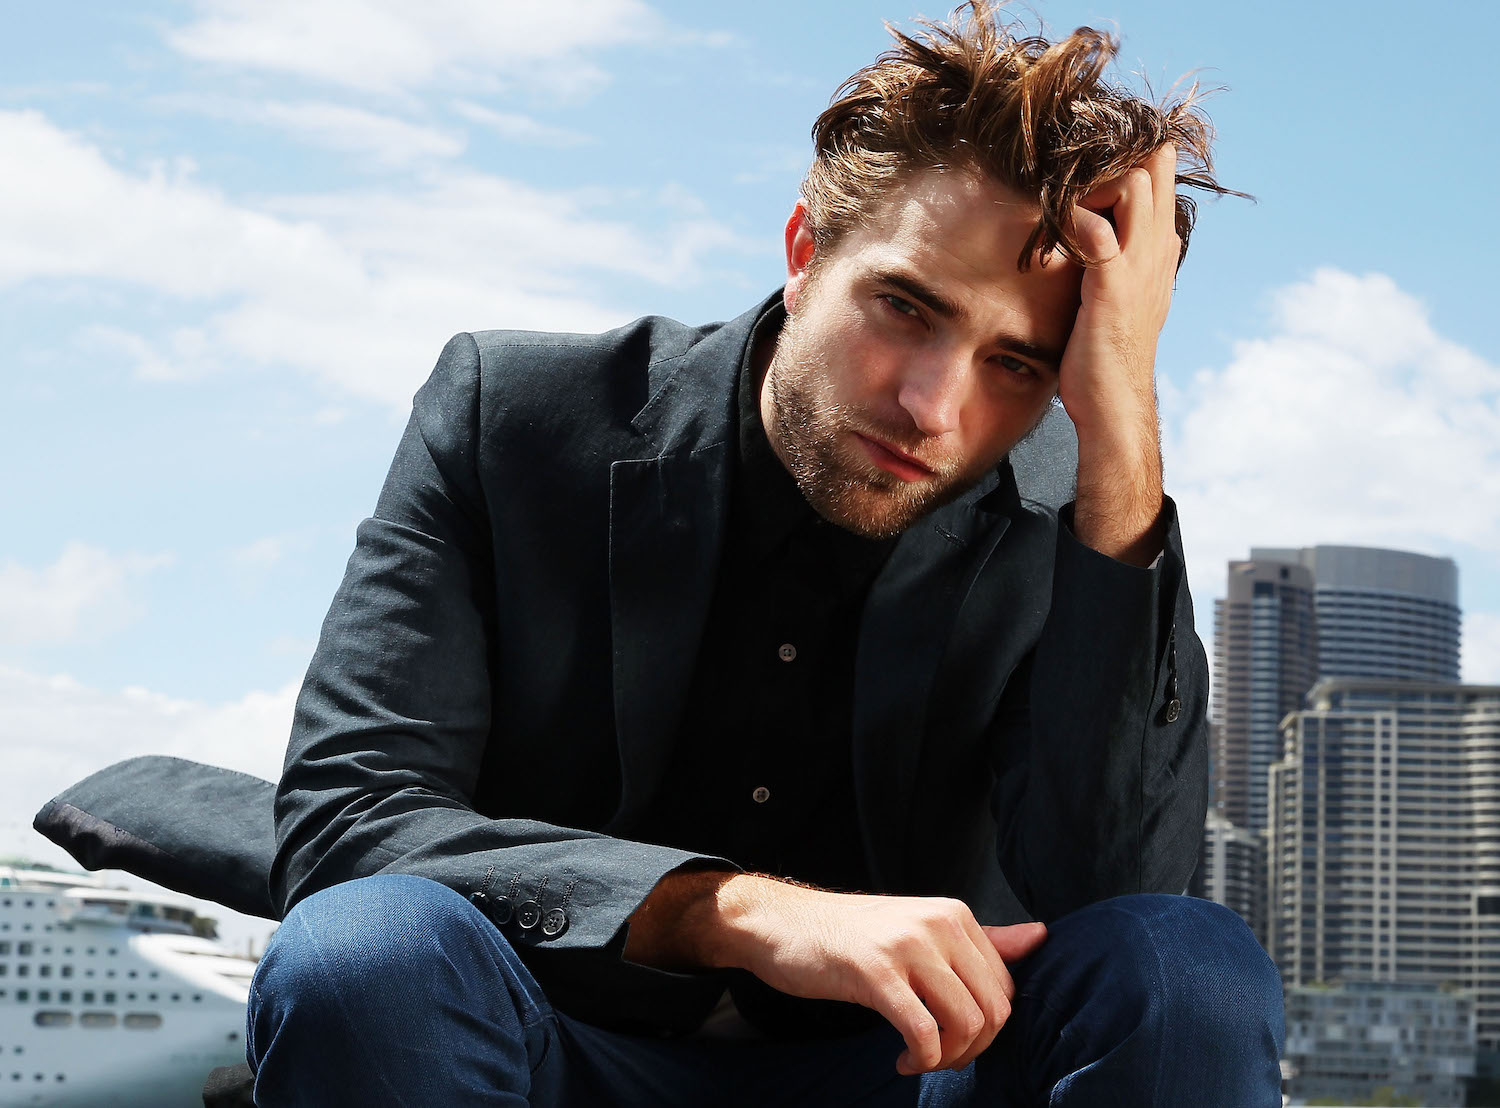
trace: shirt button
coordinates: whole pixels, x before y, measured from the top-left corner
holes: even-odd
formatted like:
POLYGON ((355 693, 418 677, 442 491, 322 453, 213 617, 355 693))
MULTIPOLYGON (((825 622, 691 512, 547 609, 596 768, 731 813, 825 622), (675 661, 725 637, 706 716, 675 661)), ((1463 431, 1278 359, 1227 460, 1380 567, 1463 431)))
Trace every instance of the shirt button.
POLYGON ((752 798, 756 804, 762 804, 768 801, 770 796, 770 790, 763 786, 755 788, 752 794, 752 798))
POLYGON ((784 662, 789 662, 794 661, 797 655, 797 651, 794 645, 789 643, 783 643, 778 650, 778 657, 784 662))

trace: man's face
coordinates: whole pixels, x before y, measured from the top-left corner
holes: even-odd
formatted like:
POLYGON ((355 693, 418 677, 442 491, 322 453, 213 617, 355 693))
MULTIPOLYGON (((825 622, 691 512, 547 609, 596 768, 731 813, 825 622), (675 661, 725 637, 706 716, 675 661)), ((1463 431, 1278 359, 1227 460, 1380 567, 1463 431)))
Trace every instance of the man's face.
POLYGON ((906 182, 814 264, 812 240, 800 203, 787 228, 788 282, 784 299, 790 314, 773 354, 761 396, 761 414, 772 445, 815 511, 851 531, 872 537, 893 535, 973 485, 1041 419, 1057 389, 1057 370, 1079 303, 1081 268, 1056 255, 1020 273, 1015 263, 1037 217, 1036 205, 993 183, 962 173, 925 171, 906 182))

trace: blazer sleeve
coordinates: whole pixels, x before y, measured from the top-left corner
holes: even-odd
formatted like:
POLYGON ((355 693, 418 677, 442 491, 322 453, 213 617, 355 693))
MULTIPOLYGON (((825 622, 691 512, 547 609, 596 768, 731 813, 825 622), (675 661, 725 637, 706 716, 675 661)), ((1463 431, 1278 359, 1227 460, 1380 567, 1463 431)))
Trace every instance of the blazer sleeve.
POLYGON ((1183 893, 1196 864, 1207 805, 1207 662, 1195 629, 1175 505, 1167 499, 1168 526, 1164 554, 1150 570, 1125 565, 1082 544, 1071 532, 1071 506, 1064 508, 1059 522, 1050 608, 1036 649, 1011 678, 1001 703, 993 749, 996 777, 993 801, 1000 866, 1013 890, 1032 915, 1045 921, 1106 897, 1139 892, 1183 893))
POLYGON ((283 914, 311 892, 378 872, 427 876, 491 907, 499 897, 564 911, 565 928, 557 935, 490 912, 517 946, 541 947, 544 960, 568 955, 601 990, 609 993, 611 977, 672 977, 621 961, 627 918, 665 873, 687 865, 736 868, 722 860, 522 818, 489 818, 472 807, 482 762, 504 765, 491 726, 490 641, 497 634, 489 523, 477 467, 480 355, 473 337, 461 334, 449 342, 415 404, 373 515, 359 524, 355 546, 300 693, 275 806, 276 853, 271 876, 272 897, 283 914))

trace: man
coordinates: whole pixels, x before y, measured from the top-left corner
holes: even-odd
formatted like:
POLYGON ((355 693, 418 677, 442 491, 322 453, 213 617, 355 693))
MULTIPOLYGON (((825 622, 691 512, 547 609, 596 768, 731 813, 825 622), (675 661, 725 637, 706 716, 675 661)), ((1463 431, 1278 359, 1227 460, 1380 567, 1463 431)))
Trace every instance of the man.
POLYGON ((814 129, 818 154, 786 231, 786 288, 733 323, 698 330, 655 318, 598 337, 492 332, 454 338, 422 392, 373 517, 365 523, 302 692, 278 800, 274 893, 290 911, 256 975, 248 1047, 259 1104, 322 1104, 1279 1104, 1280 993, 1273 968, 1232 913, 1179 894, 1194 865, 1205 805, 1204 662, 1193 628, 1174 510, 1162 492, 1153 381, 1155 347, 1192 214, 1175 182, 1212 188, 1205 126, 1186 105, 1163 111, 1100 83, 1113 43, 1086 29, 1057 45, 1010 38, 981 3, 961 27, 930 26, 851 79, 814 129), (1077 431, 1077 497, 1059 515, 1020 498, 1007 458, 1057 396, 1077 431))

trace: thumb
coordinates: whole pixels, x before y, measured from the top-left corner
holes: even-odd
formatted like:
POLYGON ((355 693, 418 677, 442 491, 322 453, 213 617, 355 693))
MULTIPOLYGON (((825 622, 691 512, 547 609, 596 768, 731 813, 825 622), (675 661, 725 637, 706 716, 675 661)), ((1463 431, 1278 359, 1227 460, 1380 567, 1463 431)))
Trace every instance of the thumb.
POLYGON ((990 940, 1003 961, 1010 963, 1025 957, 1038 948, 1047 936, 1046 926, 1038 921, 1005 926, 983 926, 982 929, 990 940))

